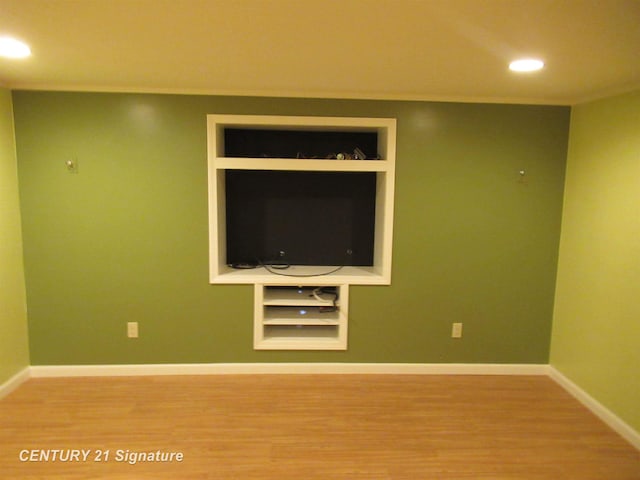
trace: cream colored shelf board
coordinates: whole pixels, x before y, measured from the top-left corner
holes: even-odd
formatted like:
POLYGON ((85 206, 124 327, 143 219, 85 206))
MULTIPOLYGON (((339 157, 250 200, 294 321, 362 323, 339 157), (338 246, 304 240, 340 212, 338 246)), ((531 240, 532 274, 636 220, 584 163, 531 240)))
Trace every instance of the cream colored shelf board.
POLYGON ((339 320, 332 318, 328 318, 322 321, 322 317, 315 317, 303 318, 298 317, 294 319, 280 318, 266 319, 263 321, 263 325, 268 326, 299 326, 297 325, 306 326, 335 326, 339 325, 339 320))
POLYGON ((218 284, 248 284, 281 285, 285 283, 291 285, 298 285, 302 286, 324 284, 349 284, 372 285, 382 285, 389 284, 389 279, 382 275, 373 267, 344 267, 339 271, 327 275, 322 272, 330 272, 338 267, 326 266, 293 266, 285 271, 292 276, 272 273, 261 267, 253 269, 233 269, 227 266, 222 266, 217 276, 212 276, 211 283, 218 284))
POLYGON ((370 131, 375 129, 395 127, 395 118, 342 117, 302 116, 258 115, 218 114, 208 114, 207 118, 210 123, 227 127, 255 128, 264 129, 281 129, 286 126, 288 130, 313 130, 326 131, 338 126, 341 130, 358 131, 370 131))
POLYGON ((325 351, 334 350, 346 350, 346 346, 339 340, 307 341, 299 339, 283 338, 272 338, 263 341, 259 344, 253 347, 257 350, 298 350, 302 351, 319 350, 325 351))
MULTIPOLYGON (((270 289, 265 292, 263 304, 266 306, 332 306, 333 302, 331 298, 326 298, 321 301, 312 295, 312 289, 308 288, 304 288, 300 289, 296 288, 290 288, 286 289, 270 289)), ((328 294, 322 294, 321 296, 330 297, 328 294)))
POLYGON ((337 337, 338 330, 336 325, 327 326, 307 325, 309 326, 288 325, 280 326, 279 325, 265 328, 264 340, 279 338, 294 339, 299 342, 312 341, 316 341, 319 339, 338 341, 338 335, 337 337))
POLYGON ((267 330, 263 339, 255 345, 255 349, 292 350, 342 350, 346 349, 345 343, 337 337, 337 330, 333 329, 327 330, 320 327, 307 327, 303 328, 289 327, 284 327, 273 330, 267 330))
POLYGON ((263 325, 322 325, 339 325, 340 316, 338 310, 331 312, 320 312, 318 307, 300 306, 290 307, 265 307, 263 325))
POLYGON ((361 172, 386 172, 389 168, 388 163, 384 160, 346 160, 314 159, 249 158, 217 157, 214 162, 214 167, 219 170, 276 170, 299 171, 338 171, 342 172, 346 171, 361 172))

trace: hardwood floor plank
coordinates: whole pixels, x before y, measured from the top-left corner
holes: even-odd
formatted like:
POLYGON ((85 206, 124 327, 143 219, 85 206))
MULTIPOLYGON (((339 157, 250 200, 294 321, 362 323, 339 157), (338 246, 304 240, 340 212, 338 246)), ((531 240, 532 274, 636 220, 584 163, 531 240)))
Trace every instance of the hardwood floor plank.
POLYGON ((150 478, 213 479, 310 479, 401 480, 408 479, 543 480, 571 479, 590 480, 640 480, 640 453, 546 376, 287 375, 222 375, 218 376, 193 376, 54 378, 32 379, 0 401, 0 473, 10 479, 98 479, 150 478), (91 450, 87 462, 21 462, 21 451, 42 450, 91 450), (137 455, 156 451, 183 454, 183 461, 161 462, 138 462, 137 455), (95 462, 98 452, 110 451, 108 461, 95 462))

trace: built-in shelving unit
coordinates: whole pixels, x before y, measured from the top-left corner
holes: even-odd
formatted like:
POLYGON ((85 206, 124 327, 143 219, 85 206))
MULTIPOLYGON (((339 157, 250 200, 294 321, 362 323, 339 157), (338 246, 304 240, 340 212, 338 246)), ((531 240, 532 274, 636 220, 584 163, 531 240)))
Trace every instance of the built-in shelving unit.
POLYGON ((396 120, 387 118, 314 117, 220 115, 208 115, 209 210, 210 234, 210 283, 250 284, 288 281, 298 284, 313 284, 326 279, 323 275, 338 266, 292 265, 287 273, 296 278, 279 277, 262 268, 250 269, 233 269, 227 263, 227 251, 225 173, 230 170, 249 170, 311 172, 370 172, 376 175, 375 225, 372 266, 347 266, 330 275, 331 281, 337 284, 390 284, 391 274, 396 136, 396 120), (226 129, 256 130, 262 132, 272 130, 275 134, 284 131, 310 132, 321 135, 326 134, 330 142, 334 133, 370 133, 375 135, 377 151, 376 159, 350 159, 255 157, 230 157, 225 149, 225 133, 226 129))
MULTIPOLYGON (((254 349, 317 349, 338 350, 347 348, 348 288, 349 284, 372 285, 388 285, 391 281, 396 135, 396 120, 387 118, 260 116, 230 115, 207 115, 208 139, 210 263, 210 282, 217 284, 255 284, 254 311, 254 349), (265 172, 325 172, 329 174, 344 172, 365 173, 372 192, 369 210, 373 225, 369 230, 371 241, 367 243, 367 260, 330 264, 290 264, 286 270, 266 268, 259 264, 251 268, 240 268, 228 259, 237 242, 228 245, 228 214, 228 182, 242 183, 235 171, 265 172), (334 287, 339 298, 336 308, 311 294, 318 287, 334 287)), ((355 249, 360 253, 365 249, 347 248, 342 249, 355 260, 355 249)), ((340 199, 334 201, 332 213, 338 208, 340 199)), ((361 218, 358 212, 350 218, 361 218)), ((359 231, 354 237, 362 236, 359 231)))
POLYGON ((254 342, 254 348, 261 350, 279 349, 284 350, 345 350, 347 346, 348 302, 348 285, 316 285, 312 286, 268 285, 255 285, 254 342))

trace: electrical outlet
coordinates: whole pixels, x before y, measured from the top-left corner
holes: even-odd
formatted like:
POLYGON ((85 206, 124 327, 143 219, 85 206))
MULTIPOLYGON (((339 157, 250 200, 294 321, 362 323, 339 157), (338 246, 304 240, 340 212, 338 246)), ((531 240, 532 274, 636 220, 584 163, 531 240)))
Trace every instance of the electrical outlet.
POLYGON ((461 323, 454 323, 452 324, 452 328, 451 337, 454 338, 462 338, 462 330, 463 324, 461 323))
POLYGON ((128 338, 138 338, 138 322, 128 322, 127 325, 127 334, 128 338))

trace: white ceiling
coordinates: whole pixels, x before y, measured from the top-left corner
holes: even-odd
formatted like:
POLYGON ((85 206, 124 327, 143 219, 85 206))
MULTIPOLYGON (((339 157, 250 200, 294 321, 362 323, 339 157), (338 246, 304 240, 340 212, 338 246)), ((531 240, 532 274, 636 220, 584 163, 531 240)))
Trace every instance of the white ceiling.
POLYGON ((571 104, 640 88, 640 0, 0 0, 0 34, 21 38, 31 46, 33 56, 22 60, 0 59, 0 84, 10 88, 70 90, 152 92, 346 98, 415 99, 489 102, 571 104), (547 66, 537 74, 514 74, 507 69, 508 61, 525 55, 544 58, 547 66))

